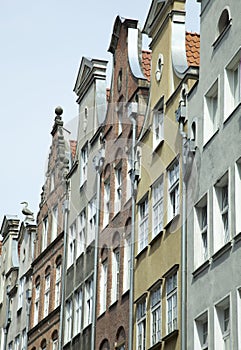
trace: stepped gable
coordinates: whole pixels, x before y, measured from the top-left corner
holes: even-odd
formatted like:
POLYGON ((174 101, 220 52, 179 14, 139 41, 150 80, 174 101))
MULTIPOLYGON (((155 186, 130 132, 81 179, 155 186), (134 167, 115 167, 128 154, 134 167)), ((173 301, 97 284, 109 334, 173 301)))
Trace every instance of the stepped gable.
POLYGON ((186 51, 188 66, 199 66, 200 64, 200 34, 196 33, 188 32, 186 32, 186 51))
POLYGON ((148 81, 149 82, 150 82, 151 74, 151 51, 149 50, 142 50, 142 66, 143 72, 145 76, 148 81))

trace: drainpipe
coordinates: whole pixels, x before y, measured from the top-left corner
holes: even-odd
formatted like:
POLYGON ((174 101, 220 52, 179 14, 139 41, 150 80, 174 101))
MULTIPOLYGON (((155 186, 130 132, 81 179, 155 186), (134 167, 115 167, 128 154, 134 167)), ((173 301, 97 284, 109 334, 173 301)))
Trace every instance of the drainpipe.
POLYGON ((97 184, 96 205, 96 209, 97 213, 96 218, 95 239, 94 265, 93 287, 93 299, 92 318, 92 322, 91 343, 91 350, 95 350, 95 344, 96 322, 96 317, 97 309, 96 311, 97 299, 97 283, 98 261, 98 257, 99 235, 99 226, 100 204, 100 186, 101 166, 102 159, 101 158, 101 153, 100 155, 95 157, 93 161, 94 162, 94 166, 97 173, 97 184))
POLYGON ((135 157, 136 135, 136 124, 137 126, 136 120, 133 113, 129 116, 129 117, 132 123, 133 128, 132 137, 132 150, 131 173, 131 198, 132 207, 131 230, 131 245, 130 272, 130 282, 129 305, 129 330, 128 345, 128 349, 132 350, 133 348, 133 314, 134 292, 134 251, 135 229, 135 157))
POLYGON ((61 287, 61 296, 60 317, 59 338, 59 342, 58 349, 60 350, 62 349, 63 337, 63 320, 65 300, 65 276, 66 264, 67 244, 68 225, 69 213, 69 181, 70 180, 66 179, 66 198, 63 204, 64 220, 64 240, 63 255, 62 266, 61 287))
POLYGON ((10 287, 11 286, 7 285, 6 290, 6 316, 4 330, 3 328, 4 333, 3 346, 3 350, 7 350, 7 339, 9 327, 11 322, 10 313, 10 296, 9 298, 10 287))
POLYGON ((26 320, 26 334, 25 345, 25 349, 27 349, 28 341, 28 335, 30 320, 30 313, 31 297, 31 291, 29 288, 26 292, 26 317, 27 315, 26 320))
POLYGON ((183 122, 182 118, 179 123, 179 128, 180 134, 182 138, 182 219, 181 242, 181 349, 186 350, 186 325, 187 327, 186 320, 186 278, 186 246, 187 242, 186 231, 186 184, 184 179, 185 157, 185 144, 187 139, 187 135, 184 131, 183 122))

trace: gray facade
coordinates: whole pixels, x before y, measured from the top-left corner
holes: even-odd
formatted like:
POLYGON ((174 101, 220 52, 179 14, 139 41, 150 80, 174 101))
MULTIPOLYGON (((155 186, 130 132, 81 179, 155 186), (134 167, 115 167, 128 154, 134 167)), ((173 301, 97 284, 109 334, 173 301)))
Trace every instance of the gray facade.
POLYGON ((188 94, 188 117, 190 145, 190 174, 187 184, 187 323, 187 349, 241 349, 240 329, 241 321, 241 291, 240 262, 241 257, 240 234, 240 216, 241 176, 240 159, 241 155, 240 132, 240 57, 241 3, 234 0, 201 1, 200 52, 200 72, 198 84, 188 94))
POLYGON ((79 121, 78 128, 75 160, 72 168, 69 173, 70 187, 70 199, 69 206, 66 249, 67 253, 65 284, 65 296, 63 332, 63 343, 64 349, 90 349, 92 341, 93 316, 95 298, 94 294, 95 288, 94 268, 95 252, 95 239, 97 231, 98 207, 97 189, 98 175, 96 171, 97 159, 101 158, 100 150, 101 146, 100 142, 101 128, 106 112, 106 61, 83 58, 82 59, 74 90, 78 98, 77 102, 79 106, 79 121))

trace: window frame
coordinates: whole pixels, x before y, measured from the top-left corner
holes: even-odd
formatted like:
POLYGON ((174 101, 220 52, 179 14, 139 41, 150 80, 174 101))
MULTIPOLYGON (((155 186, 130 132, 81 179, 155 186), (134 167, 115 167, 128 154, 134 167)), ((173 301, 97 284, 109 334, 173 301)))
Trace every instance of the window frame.
POLYGON ((178 329, 178 299, 177 301, 178 293, 177 295, 178 289, 178 276, 177 271, 174 271, 174 272, 166 277, 166 334, 169 334, 175 330, 178 329), (170 280, 171 288, 169 288, 168 284, 170 280), (171 318, 168 316, 171 315, 171 318), (170 304, 171 308, 169 306, 170 304), (168 302, 170 301, 171 303, 168 302))
POLYGON ((136 308, 136 350, 145 350, 146 348, 146 298, 143 298, 137 303, 136 308))
POLYGON ((114 303, 118 300, 119 296, 120 278, 120 250, 118 246, 117 248, 113 250, 112 255, 112 281, 111 298, 111 302, 114 303))
POLYGON ((151 318, 150 325, 150 332, 151 346, 153 346, 156 344, 161 341, 162 333, 162 318, 161 297, 161 283, 160 283, 154 287, 150 290, 150 314, 151 318), (159 293, 159 299, 154 303, 153 304, 153 300, 155 293, 159 293))
POLYGON ((148 243, 149 225, 149 207, 148 192, 140 202, 139 201, 138 208, 138 215, 139 219, 138 230, 138 252, 140 252, 147 247, 148 243))
POLYGON ((163 176, 161 176, 152 186, 152 239, 154 239, 157 235, 163 231, 163 205, 164 191, 163 176), (157 210, 157 217, 155 214, 157 210), (161 214, 161 218, 160 220, 160 216, 161 214))
POLYGON ((78 216, 77 235, 78 237, 76 247, 76 257, 78 257, 82 254, 84 253, 85 249, 86 229, 87 227, 87 220, 86 211, 87 210, 83 209, 78 216))
POLYGON ((88 155, 89 157, 88 150, 88 142, 81 148, 80 155, 80 187, 84 185, 84 184, 87 180, 88 166, 88 155))
POLYGON ((169 222, 175 218, 180 212, 180 170, 179 159, 175 159, 172 163, 168 168, 167 170, 168 180, 168 222, 169 222))

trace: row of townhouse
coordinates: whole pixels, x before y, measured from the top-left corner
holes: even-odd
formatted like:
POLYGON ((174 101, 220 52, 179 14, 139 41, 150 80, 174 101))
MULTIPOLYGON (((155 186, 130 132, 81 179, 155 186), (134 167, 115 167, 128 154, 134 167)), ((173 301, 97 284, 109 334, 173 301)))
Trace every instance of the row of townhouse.
POLYGON ((28 216, 22 224, 16 217, 5 217, 1 228, 0 267, 0 349, 76 349, 105 350, 144 349, 185 350, 190 349, 239 350, 241 346, 240 327, 241 323, 240 240, 241 220, 239 216, 241 192, 241 145, 237 142, 240 132, 241 68, 239 2, 235 0, 200 0, 200 34, 185 32, 185 0, 152 0, 142 32, 139 28, 138 21, 117 16, 114 23, 109 50, 113 57, 111 88, 106 90, 106 61, 83 57, 80 66, 74 90, 79 108, 77 138, 72 142, 70 133, 63 127, 62 108, 56 108, 48 166, 36 226, 28 216), (141 33, 147 34, 151 40, 149 52, 141 49, 141 33))

